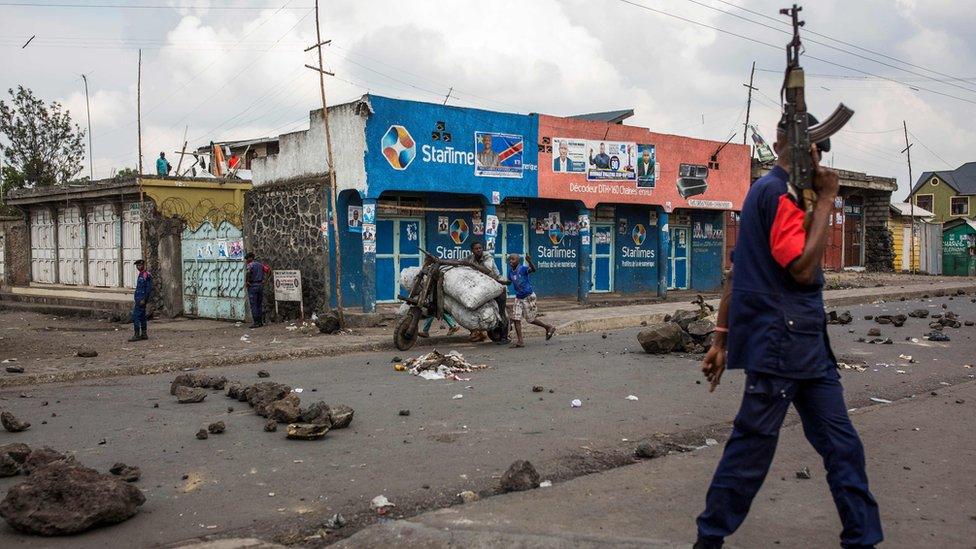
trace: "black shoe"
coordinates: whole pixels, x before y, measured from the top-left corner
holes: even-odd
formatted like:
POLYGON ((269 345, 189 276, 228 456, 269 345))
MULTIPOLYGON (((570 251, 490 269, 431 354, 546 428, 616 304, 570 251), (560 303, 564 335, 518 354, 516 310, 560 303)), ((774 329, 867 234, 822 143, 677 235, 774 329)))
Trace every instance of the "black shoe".
POLYGON ((138 339, 141 340, 148 340, 148 336, 146 332, 142 332, 138 339))
POLYGON ((251 325, 250 324, 249 328, 254 329, 262 327, 262 324, 255 323, 251 325))
POLYGON ((724 541, 722 540, 718 540, 710 539, 699 537, 693 547, 693 549, 722 549, 724 541))
POLYGON ((128 342, 136 342, 142 340, 143 338, 140 334, 136 333, 132 337, 128 339, 128 342))

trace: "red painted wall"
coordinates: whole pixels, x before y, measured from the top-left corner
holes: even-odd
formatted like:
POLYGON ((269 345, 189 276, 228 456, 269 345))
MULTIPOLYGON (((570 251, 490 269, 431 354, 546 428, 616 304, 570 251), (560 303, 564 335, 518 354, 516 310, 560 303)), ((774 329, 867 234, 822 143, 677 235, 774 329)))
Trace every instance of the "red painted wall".
POLYGON ((703 208, 740 210, 750 183, 750 147, 731 143, 724 147, 718 156, 719 170, 710 169, 707 179, 708 187, 705 193, 684 199, 677 190, 678 170, 680 163, 708 165, 710 157, 723 143, 719 142, 651 132, 645 128, 539 115, 539 144, 552 143, 553 138, 574 138, 601 141, 622 141, 655 145, 656 160, 660 165, 660 174, 653 189, 639 189, 644 193, 638 194, 635 181, 588 181, 584 173, 553 173, 553 154, 559 155, 554 145, 552 152, 540 150, 538 157, 538 190, 540 198, 549 198, 579 200, 591 209, 600 203, 620 203, 649 204, 666 206, 669 202, 672 208, 703 208), (712 201, 731 203, 731 209, 720 204, 702 205, 695 201, 712 201))

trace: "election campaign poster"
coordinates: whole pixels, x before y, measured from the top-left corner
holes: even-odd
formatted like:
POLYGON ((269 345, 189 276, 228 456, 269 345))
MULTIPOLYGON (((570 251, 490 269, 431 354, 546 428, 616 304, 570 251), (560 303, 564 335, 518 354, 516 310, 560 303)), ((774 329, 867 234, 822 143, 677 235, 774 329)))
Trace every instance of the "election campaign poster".
POLYGON ((586 147, 587 179, 591 181, 611 181, 628 180, 632 181, 636 180, 637 147, 635 143, 605 141, 588 141, 586 147))
POLYGON ((482 177, 494 177, 521 178, 523 169, 523 152, 524 144, 522 135, 475 131, 475 175, 482 177))
POLYGON ((587 141, 582 139, 574 139, 570 138, 556 137, 553 141, 552 147, 553 151, 553 158, 552 169, 554 173, 584 173, 586 170, 586 153, 587 141))
POLYGON ((654 188, 655 185, 657 168, 655 146, 651 144, 639 144, 637 147, 638 154, 637 161, 637 187, 646 188, 654 188))

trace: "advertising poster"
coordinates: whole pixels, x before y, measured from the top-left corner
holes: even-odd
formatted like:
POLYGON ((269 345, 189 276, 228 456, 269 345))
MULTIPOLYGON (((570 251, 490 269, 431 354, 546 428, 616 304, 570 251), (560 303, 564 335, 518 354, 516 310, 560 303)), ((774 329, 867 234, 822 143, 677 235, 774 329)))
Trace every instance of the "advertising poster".
POLYGON ((755 150, 759 160, 764 163, 774 161, 775 156, 771 148, 759 133, 755 126, 750 124, 751 137, 755 147, 755 150))
POLYGON ((486 219, 485 236, 491 237, 492 242, 498 233, 498 228, 499 220, 496 215, 487 215, 486 219))
POLYGON ((375 254, 376 250, 376 241, 363 241, 363 254, 375 254))
POLYGON ((475 175, 481 177, 496 177, 521 178, 523 169, 523 151, 524 145, 522 136, 518 135, 475 131, 475 175))
POLYGON ((437 232, 438 234, 445 235, 449 233, 449 220, 448 216, 438 216, 437 232))
POLYGON ((218 259, 229 259, 228 240, 217 240, 217 255, 218 259))
POLYGON ((552 168, 554 173, 584 173, 586 170, 586 150, 587 142, 581 139, 561 138, 554 138, 552 146, 553 152, 553 164, 552 168))
POLYGON ((650 144, 640 144, 636 146, 638 151, 637 166, 637 187, 642 188, 654 188, 656 179, 656 155, 655 146, 650 144))
POLYGON ((618 220, 618 234, 623 235, 627 234, 628 230, 628 221, 625 217, 618 220))
POLYGON ((375 247, 376 229, 375 224, 362 224, 362 236, 363 242, 373 242, 375 247))
POLYGON ((658 215, 656 211, 651 211, 650 213, 649 211, 649 216, 648 225, 651 226, 657 226, 658 220, 658 215))
POLYGON ((273 270, 273 278, 274 292, 276 301, 302 301, 302 292, 301 275, 299 270, 273 270))
POLYGON ((479 218, 474 218, 472 222, 472 233, 477 236, 484 235, 485 229, 484 222, 479 218))
POLYGON ((585 234, 589 233, 590 227, 590 220, 588 214, 582 214, 578 216, 578 225, 580 234, 585 234))
POLYGON ((587 179, 591 181, 613 181, 628 180, 632 181, 636 179, 637 145, 633 143, 604 141, 588 141, 586 147, 587 173, 587 179))
POLYGON ((561 217, 559 212, 551 212, 547 215, 550 221, 550 229, 556 226, 561 225, 561 217))
POLYGON ((362 214, 362 220, 364 224, 375 224, 375 204, 364 204, 362 214))
POLYGON ((500 192, 498 191, 492 191, 491 200, 492 204, 495 205, 499 205, 501 202, 500 196, 500 192))
POLYGON ((362 231, 362 214, 363 216, 362 206, 349 205, 348 208, 348 228, 349 232, 358 233, 362 231))

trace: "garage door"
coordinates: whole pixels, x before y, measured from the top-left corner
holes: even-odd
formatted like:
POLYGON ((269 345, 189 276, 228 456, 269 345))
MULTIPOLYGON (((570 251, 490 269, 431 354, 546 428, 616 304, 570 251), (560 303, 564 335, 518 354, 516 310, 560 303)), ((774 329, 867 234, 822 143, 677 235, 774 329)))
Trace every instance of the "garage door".
POLYGON ((244 262, 240 255, 242 236, 241 230, 226 222, 222 222, 216 230, 208 221, 195 230, 185 229, 181 236, 183 267, 183 289, 184 311, 186 315, 217 319, 244 320, 246 315, 246 302, 244 288, 244 262))
POLYGON ((87 214, 88 238, 88 255, 89 285, 101 287, 119 287, 119 281, 119 223, 114 204, 100 204, 92 208, 87 214))
POLYGON ((124 209, 122 224, 122 237, 124 285, 127 288, 134 288, 136 281, 136 270, 133 262, 142 257, 141 232, 141 212, 139 203, 130 203, 124 209))
POLYGON ((59 280, 61 284, 72 285, 83 285, 85 264, 84 257, 84 222, 78 205, 60 208, 58 216, 58 258, 59 280))
POLYGON ((31 281, 41 283, 55 283, 55 260, 56 254, 53 219, 49 210, 45 209, 31 210, 31 281))

